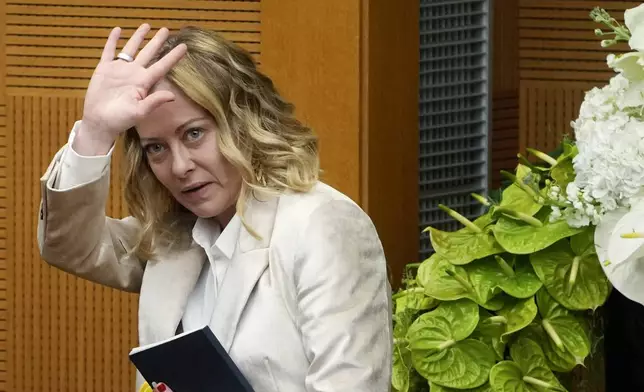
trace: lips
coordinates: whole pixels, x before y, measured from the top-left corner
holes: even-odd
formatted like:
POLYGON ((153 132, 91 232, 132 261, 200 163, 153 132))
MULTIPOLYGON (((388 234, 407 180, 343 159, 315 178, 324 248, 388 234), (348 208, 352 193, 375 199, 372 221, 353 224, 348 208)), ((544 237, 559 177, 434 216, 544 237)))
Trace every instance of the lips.
POLYGON ((180 191, 183 193, 193 193, 198 191, 204 187, 210 184, 210 182, 201 182, 199 183, 192 184, 190 185, 185 187, 180 191))

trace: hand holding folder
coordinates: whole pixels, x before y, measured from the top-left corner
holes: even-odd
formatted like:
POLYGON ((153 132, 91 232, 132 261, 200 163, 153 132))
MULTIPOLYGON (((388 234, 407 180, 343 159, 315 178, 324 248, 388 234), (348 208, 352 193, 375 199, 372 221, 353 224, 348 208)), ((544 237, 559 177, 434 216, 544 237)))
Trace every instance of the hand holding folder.
POLYGON ((172 392, 199 392, 219 390, 229 392, 254 392, 252 388, 241 372, 213 334, 209 326, 199 329, 182 333, 164 341, 133 349, 129 355, 131 361, 136 367, 150 386, 160 382, 172 388, 172 392))

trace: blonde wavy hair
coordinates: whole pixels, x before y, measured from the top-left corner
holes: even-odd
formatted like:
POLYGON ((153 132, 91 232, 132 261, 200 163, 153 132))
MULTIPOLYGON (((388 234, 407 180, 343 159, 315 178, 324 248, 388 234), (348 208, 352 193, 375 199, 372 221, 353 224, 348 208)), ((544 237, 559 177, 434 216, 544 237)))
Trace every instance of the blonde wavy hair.
MULTIPOLYGON (((247 230, 253 235, 258 236, 243 218, 246 204, 250 198, 268 194, 277 195, 286 191, 303 192, 309 191, 319 178, 318 139, 311 130, 295 118, 293 105, 282 98, 269 78, 258 70, 251 54, 212 31, 194 27, 186 27, 170 37, 157 55, 156 61, 182 42, 187 46, 187 54, 169 72, 165 78, 211 115, 218 127, 217 139, 222 155, 240 172, 242 184, 236 206, 237 212, 247 230)), ((154 249, 160 245, 171 246, 180 239, 189 240, 187 223, 194 222, 195 217, 179 204, 152 172, 140 143, 136 129, 132 128, 124 135, 125 174, 125 199, 130 212, 142 225, 133 253, 142 260, 154 259, 154 249)))

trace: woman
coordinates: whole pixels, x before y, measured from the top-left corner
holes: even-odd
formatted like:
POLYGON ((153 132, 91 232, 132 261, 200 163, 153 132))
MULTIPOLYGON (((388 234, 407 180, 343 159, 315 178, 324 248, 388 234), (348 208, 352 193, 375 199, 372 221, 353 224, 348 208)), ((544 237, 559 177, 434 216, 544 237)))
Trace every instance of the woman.
MULTIPOLYGON (((291 106, 279 96, 269 79, 257 70, 249 54, 211 32, 187 27, 171 38, 164 27, 136 54, 150 28, 146 23, 137 30, 115 59, 115 49, 121 31, 116 27, 109 36, 86 93, 82 119, 74 125, 67 144, 57 154, 41 180, 42 192, 38 237, 42 257, 52 265, 89 280, 123 290, 139 293, 139 337, 141 346, 166 339, 180 331, 209 326, 257 392, 333 391, 372 392, 389 390, 392 337, 386 263, 375 228, 364 212, 346 196, 318 181, 318 142, 310 130, 293 117, 291 106), (109 164, 113 144, 124 133, 126 200, 132 216, 119 220, 105 217, 104 211, 109 185, 109 164)), ((137 389, 144 383, 137 373, 137 389)))

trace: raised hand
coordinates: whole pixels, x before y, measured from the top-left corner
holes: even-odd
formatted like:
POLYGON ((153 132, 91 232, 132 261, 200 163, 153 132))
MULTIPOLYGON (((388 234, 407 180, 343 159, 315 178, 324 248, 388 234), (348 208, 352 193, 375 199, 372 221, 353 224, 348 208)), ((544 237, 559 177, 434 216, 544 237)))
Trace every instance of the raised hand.
POLYGON ((161 79, 186 53, 186 46, 182 44, 178 45, 157 62, 148 66, 170 34, 166 28, 161 28, 149 42, 136 54, 150 28, 149 24, 142 24, 128 41, 121 52, 125 54, 125 59, 116 58, 116 46, 122 30, 117 27, 112 30, 104 47, 101 58, 92 76, 85 96, 82 122, 74 141, 73 150, 82 155, 94 155, 105 154, 111 147, 119 134, 134 126, 136 122, 162 104, 175 99, 170 91, 159 91, 149 94, 150 88, 161 79))

